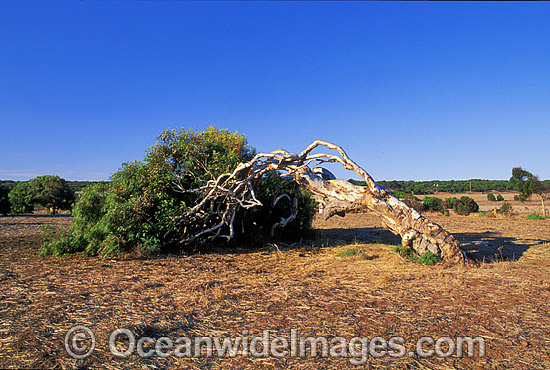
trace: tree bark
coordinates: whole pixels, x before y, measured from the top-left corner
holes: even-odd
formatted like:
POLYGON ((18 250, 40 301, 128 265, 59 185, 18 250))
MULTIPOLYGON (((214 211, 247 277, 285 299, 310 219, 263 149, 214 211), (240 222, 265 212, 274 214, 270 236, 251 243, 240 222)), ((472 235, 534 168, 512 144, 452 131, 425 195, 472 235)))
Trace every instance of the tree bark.
POLYGON ((322 141, 316 141, 306 151, 310 152, 314 148, 319 145, 338 150, 341 155, 341 160, 337 159, 344 167, 357 173, 365 180, 367 186, 358 186, 341 179, 325 180, 316 175, 308 166, 301 166, 294 174, 296 181, 310 190, 320 204, 320 208, 326 219, 342 212, 365 208, 377 215, 381 219, 383 226, 401 237, 403 246, 410 247, 419 255, 429 251, 444 261, 451 264, 455 263, 474 264, 460 248, 459 242, 449 233, 435 223, 424 217, 394 196, 389 189, 377 185, 370 175, 351 160, 341 148, 333 144, 322 141))

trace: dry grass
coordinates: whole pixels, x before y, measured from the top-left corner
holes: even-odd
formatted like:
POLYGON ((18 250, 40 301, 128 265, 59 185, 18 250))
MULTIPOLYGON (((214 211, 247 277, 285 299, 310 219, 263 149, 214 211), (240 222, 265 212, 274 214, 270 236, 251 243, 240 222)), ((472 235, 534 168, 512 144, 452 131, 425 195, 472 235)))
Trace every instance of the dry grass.
MULTIPOLYGON (((456 234, 481 256, 484 249, 498 248, 499 240, 513 250, 516 240, 518 248, 515 255, 489 259, 476 269, 432 267, 413 264, 390 252, 395 239, 376 226, 378 221, 363 215, 349 215, 345 218, 315 223, 323 233, 319 241, 292 248, 269 246, 253 252, 243 250, 190 256, 130 257, 124 260, 107 260, 75 256, 61 259, 36 257, 40 241, 36 225, 52 220, 48 216, 0 218, 0 368, 105 368, 110 369, 159 368, 300 368, 308 369, 353 368, 348 359, 312 358, 212 358, 180 359, 176 357, 141 359, 134 355, 127 359, 113 358, 107 344, 110 333, 117 328, 126 328, 141 336, 176 338, 182 336, 239 336, 246 329, 251 337, 262 334, 262 330, 269 329, 270 335, 290 338, 290 329, 297 329, 301 336, 383 337, 402 336, 409 352, 417 339, 424 336, 482 336, 486 340, 487 356, 483 358, 370 358, 366 368, 439 369, 550 369, 550 293, 548 227, 550 220, 544 225, 517 220, 520 231, 514 231, 514 220, 507 220, 507 226, 477 217, 442 217, 435 220, 456 234), (98 344, 95 352, 83 361, 71 359, 63 347, 64 336, 71 327, 79 324, 86 325, 95 332, 98 344), (363 251, 361 255, 342 258, 335 256, 351 245, 363 251), (475 235, 486 235, 490 239, 478 243, 475 235), (488 224, 496 228, 485 234, 488 224)), ((71 219, 59 217, 60 223, 68 223, 71 219)))

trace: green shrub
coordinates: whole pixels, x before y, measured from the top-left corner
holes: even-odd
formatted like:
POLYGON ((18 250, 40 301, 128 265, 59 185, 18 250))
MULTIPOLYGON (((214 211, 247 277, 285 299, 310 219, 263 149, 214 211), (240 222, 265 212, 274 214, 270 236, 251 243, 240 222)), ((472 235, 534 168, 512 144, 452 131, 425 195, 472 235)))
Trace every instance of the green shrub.
POLYGON ((514 200, 517 201, 521 202, 525 202, 525 198, 522 197, 518 195, 514 195, 514 200))
POLYGON ((496 198, 494 194, 490 193, 488 193, 487 196, 488 201, 496 201, 496 198))
POLYGON ((456 208, 456 204, 460 202, 460 200, 459 199, 455 197, 450 197, 452 198, 446 198, 445 201, 445 205, 447 209, 454 209, 456 208))
POLYGON ((510 203, 504 202, 500 208, 499 208, 497 212, 504 215, 509 215, 512 211, 512 207, 510 203))
POLYGON ((402 244, 398 244, 398 245, 393 248, 392 247, 392 252, 393 252, 403 257, 409 256, 412 252, 410 248, 406 247, 405 248, 402 244))
POLYGON ((431 252, 429 251, 428 251, 420 255, 413 255, 409 256, 409 259, 413 262, 421 264, 429 265, 433 265, 438 263, 439 261, 438 257, 431 252))
POLYGON ((498 201, 504 201, 504 197, 500 194, 499 193, 496 199, 498 201))
POLYGON ((479 206, 471 197, 463 196, 459 199, 455 197, 445 199, 445 204, 448 209, 454 209, 457 214, 462 215, 469 215, 470 213, 474 213, 479 211, 479 206))
POLYGON ((426 211, 435 211, 444 213, 443 212, 445 207, 443 202, 440 198, 434 197, 425 197, 423 201, 423 209, 426 211))
MULTIPOLYGON (((160 135, 156 144, 148 150, 143 162, 124 163, 120 170, 113 174, 109 184, 98 184, 85 188, 74 208, 74 221, 68 232, 45 242, 41 254, 62 255, 80 250, 86 255, 115 256, 134 251, 147 254, 180 249, 182 240, 203 229, 204 225, 191 224, 181 225, 179 219, 196 203, 199 194, 190 190, 199 188, 224 173, 231 172, 239 163, 251 160, 255 154, 255 149, 249 146, 243 135, 212 127, 197 133, 189 130, 166 130, 160 135)), ((257 192, 258 198, 264 201, 264 207, 239 210, 234 221, 235 233, 242 233, 243 228, 248 236, 257 237, 272 232, 265 225, 266 220, 277 220, 290 214, 291 204, 283 199, 274 207, 268 200, 269 196, 290 191, 295 184, 289 184, 277 173, 270 173, 261 180, 257 192)), ((311 229, 315 203, 304 191, 298 202, 298 217, 281 233, 288 236, 299 237, 299 232, 311 229)), ((202 248, 206 246, 190 245, 191 249, 202 248)))
POLYGON ((472 198, 465 196, 464 196, 460 198, 460 202, 457 206, 456 211, 458 214, 465 215, 469 215, 470 213, 474 213, 479 211, 479 206, 472 198), (462 204, 462 206, 459 205, 462 204))
POLYGON ((392 252, 397 254, 407 259, 412 262, 416 263, 429 265, 433 265, 439 262, 438 257, 431 252, 427 251, 420 255, 415 254, 412 249, 403 246, 400 244, 392 249, 392 252))

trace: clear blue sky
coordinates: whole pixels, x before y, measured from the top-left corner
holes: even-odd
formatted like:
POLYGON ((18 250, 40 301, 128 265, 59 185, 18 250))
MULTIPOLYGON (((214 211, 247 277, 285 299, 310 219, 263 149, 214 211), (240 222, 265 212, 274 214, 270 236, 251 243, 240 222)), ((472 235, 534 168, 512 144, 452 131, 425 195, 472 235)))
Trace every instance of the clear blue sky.
MULTIPOLYGON (((69 180, 106 180, 124 162, 141 159, 163 129, 185 127, 201 130, 211 124, 243 133, 259 151, 282 149, 299 152, 315 139, 324 139, 343 146, 350 156, 377 180, 486 179, 509 179, 512 167, 521 165, 544 179, 550 178, 550 3, 332 2, 36 1, 0 1, 0 179, 25 180, 41 174, 57 174, 69 180)), ((337 175, 348 179, 352 173, 336 170, 337 175)))

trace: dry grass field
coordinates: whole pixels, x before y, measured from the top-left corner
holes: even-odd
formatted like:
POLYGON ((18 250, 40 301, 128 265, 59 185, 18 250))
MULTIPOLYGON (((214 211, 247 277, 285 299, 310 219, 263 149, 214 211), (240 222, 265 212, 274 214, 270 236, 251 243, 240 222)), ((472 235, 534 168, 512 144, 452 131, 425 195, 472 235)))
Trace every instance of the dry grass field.
POLYGON ((151 369, 174 368, 207 369, 237 368, 302 369, 362 368, 373 369, 550 369, 550 220, 526 220, 520 217, 456 216, 427 215, 457 237, 482 263, 476 268, 415 265, 390 251, 400 240, 380 227, 380 222, 369 214, 355 214, 314 222, 319 234, 318 240, 293 246, 273 245, 254 250, 238 250, 187 256, 174 255, 153 257, 131 256, 121 260, 82 257, 78 255, 65 258, 38 257, 40 238, 38 225, 55 221, 67 226, 72 220, 67 216, 0 217, 0 368, 111 369, 151 369), (269 330, 269 336, 291 338, 290 329, 296 329, 300 336, 353 337, 403 337, 407 355, 401 358, 370 356, 363 366, 353 366, 348 358, 303 357, 255 358, 250 356, 181 358, 175 356, 142 358, 133 353, 129 358, 114 358, 108 347, 109 334, 117 328, 130 329, 137 337, 168 338, 203 336, 261 336, 263 330, 269 330), (482 337, 487 345, 485 357, 422 358, 414 354, 416 340, 425 336, 438 337, 482 337), (64 346, 65 335, 74 325, 85 325, 96 334, 96 348, 90 357, 82 360, 71 359, 64 346), (345 258, 336 255, 353 247, 362 252, 345 258))

